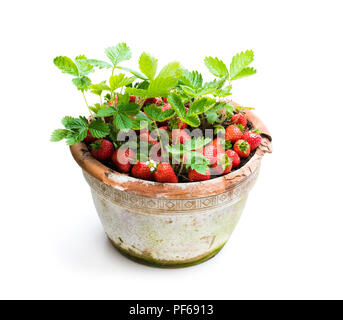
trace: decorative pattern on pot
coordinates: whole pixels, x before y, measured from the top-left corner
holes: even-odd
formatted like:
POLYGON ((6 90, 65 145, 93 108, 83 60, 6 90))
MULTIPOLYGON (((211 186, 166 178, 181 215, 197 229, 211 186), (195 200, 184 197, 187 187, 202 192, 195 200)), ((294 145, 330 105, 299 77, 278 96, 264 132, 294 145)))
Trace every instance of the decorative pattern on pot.
POLYGON ((259 171, 258 167, 248 178, 236 185, 232 186, 225 192, 214 196, 186 199, 164 199, 140 196, 125 191, 121 191, 117 189, 107 185, 83 171, 84 177, 94 192, 100 197, 121 207, 129 209, 138 212, 146 212, 162 214, 169 214, 170 212, 181 213, 193 211, 204 211, 218 207, 231 205, 241 199, 244 195, 248 193, 253 186, 257 178, 259 171))

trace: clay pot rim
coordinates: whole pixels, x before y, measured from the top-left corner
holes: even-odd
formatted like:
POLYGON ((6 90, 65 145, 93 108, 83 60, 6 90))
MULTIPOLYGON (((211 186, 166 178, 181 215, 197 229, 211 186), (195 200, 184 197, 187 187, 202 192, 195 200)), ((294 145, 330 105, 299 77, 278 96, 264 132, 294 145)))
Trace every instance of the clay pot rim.
POLYGON ((261 120, 251 111, 245 111, 246 116, 251 123, 262 132, 262 143, 256 150, 254 156, 243 166, 239 169, 226 175, 205 181, 199 182, 175 183, 161 183, 138 179, 115 171, 104 165, 93 157, 89 151, 85 143, 82 142, 70 147, 71 152, 75 160, 84 171, 105 184, 122 191, 127 191, 134 194, 143 196, 175 199, 176 198, 193 198, 206 197, 222 193, 240 183, 246 179, 257 169, 264 154, 272 152, 272 146, 270 133, 261 120))

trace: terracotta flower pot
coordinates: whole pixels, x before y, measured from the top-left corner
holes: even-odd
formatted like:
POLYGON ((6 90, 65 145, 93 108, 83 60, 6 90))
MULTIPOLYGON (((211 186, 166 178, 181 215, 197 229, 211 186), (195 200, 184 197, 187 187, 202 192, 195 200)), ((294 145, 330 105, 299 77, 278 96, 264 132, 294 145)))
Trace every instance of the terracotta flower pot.
POLYGON ((268 131, 264 125, 252 112, 248 111, 247 116, 254 126, 262 131, 262 142, 251 159, 241 168, 227 175, 203 182, 171 184, 164 184, 141 180, 113 171, 92 157, 85 144, 80 143, 71 147, 71 151, 75 159, 82 169, 86 180, 90 186, 95 206, 107 235, 115 247, 125 255, 140 262, 163 267, 181 267, 193 265, 205 261, 218 253, 228 240, 236 225, 242 212, 250 190, 256 181, 259 171, 261 159, 266 152, 272 153, 271 139, 268 131))

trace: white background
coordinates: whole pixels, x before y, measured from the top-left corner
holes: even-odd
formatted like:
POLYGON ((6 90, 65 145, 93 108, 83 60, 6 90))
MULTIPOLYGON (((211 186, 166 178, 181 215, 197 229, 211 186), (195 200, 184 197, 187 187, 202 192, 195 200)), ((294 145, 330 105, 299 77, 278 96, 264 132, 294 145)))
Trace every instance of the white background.
POLYGON ((0 298, 191 299, 266 299, 343 298, 342 135, 343 93, 342 1, 175 1, 9 1, 1 3, 0 18, 1 141, 0 298), (54 56, 86 54, 90 58, 105 59, 103 48, 126 41, 133 51, 133 60, 125 65, 137 68, 138 55, 144 50, 159 58, 160 65, 176 59, 189 69, 199 69, 209 76, 203 66, 203 58, 208 55, 217 56, 229 63, 233 54, 250 48, 255 50, 257 75, 234 83, 233 98, 241 104, 253 107, 269 128, 274 138, 274 154, 265 156, 259 180, 252 191, 244 213, 229 243, 217 257, 196 267, 175 270, 155 269, 131 262, 112 249, 104 234, 91 199, 89 188, 64 143, 49 143, 50 132, 59 126, 62 116, 85 114, 86 110, 82 97, 71 83, 71 77, 60 72, 52 63, 54 56))

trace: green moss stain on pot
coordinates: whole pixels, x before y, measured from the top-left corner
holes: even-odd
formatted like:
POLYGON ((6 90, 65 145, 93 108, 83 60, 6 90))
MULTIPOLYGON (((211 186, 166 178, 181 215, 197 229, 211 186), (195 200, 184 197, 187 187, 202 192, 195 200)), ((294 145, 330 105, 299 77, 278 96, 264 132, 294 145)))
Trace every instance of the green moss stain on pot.
POLYGON ((171 261, 166 261, 158 260, 153 258, 149 255, 143 255, 139 256, 134 252, 130 250, 126 250, 119 246, 113 241, 109 238, 110 241, 115 248, 122 254, 131 260, 135 261, 135 262, 147 265, 147 266, 163 268, 176 268, 191 267, 206 261, 212 258, 219 253, 226 243, 222 244, 221 246, 204 256, 200 258, 193 261, 187 262, 182 262, 175 260, 176 261, 169 260, 171 261))

